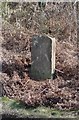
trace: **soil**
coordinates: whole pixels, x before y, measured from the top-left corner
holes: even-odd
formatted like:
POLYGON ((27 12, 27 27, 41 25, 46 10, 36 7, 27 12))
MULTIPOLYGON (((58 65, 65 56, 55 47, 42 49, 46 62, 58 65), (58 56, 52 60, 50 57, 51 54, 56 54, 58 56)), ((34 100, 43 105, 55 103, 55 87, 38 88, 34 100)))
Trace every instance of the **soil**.
MULTIPOLYGON (((41 34, 41 30, 39 26, 37 26, 37 23, 41 26, 42 23, 40 23, 39 19, 41 11, 39 8, 34 14, 38 17, 33 17, 31 22, 32 24, 33 23, 32 27, 27 28, 29 27, 27 25, 31 23, 29 23, 27 24, 25 28, 21 26, 17 27, 16 23, 14 24, 15 23, 9 24, 11 23, 4 20, 3 19, 2 26, 2 36, 0 41, 2 41, 1 51, 1 59, 2 69, 0 73, 1 73, 1 78, 0 82, 3 87, 3 96, 8 96, 9 98, 13 98, 19 100, 29 107, 31 106, 35 107, 41 105, 53 107, 60 109, 79 109, 79 89, 78 68, 79 68, 78 61, 78 56, 77 39, 76 22, 73 5, 72 8, 70 3, 66 3, 58 4, 55 5, 51 3, 52 4, 48 4, 44 11, 48 18, 46 21, 47 29, 45 25, 44 28, 44 34, 48 34, 57 39, 56 44, 56 67, 55 78, 52 80, 49 79, 40 81, 32 80, 29 75, 29 73, 31 65, 31 52, 30 47, 32 35, 37 34, 41 34), (54 12, 54 14, 52 14, 52 9, 54 12)), ((31 9, 35 7, 31 5, 32 7, 31 9)))

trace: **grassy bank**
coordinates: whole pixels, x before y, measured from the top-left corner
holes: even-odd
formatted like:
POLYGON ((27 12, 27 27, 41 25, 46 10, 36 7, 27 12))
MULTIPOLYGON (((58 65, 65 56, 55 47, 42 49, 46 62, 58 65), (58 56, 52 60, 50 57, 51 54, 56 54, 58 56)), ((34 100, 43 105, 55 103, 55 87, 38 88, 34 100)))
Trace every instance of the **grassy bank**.
POLYGON ((4 114, 8 116, 8 115, 17 117, 26 118, 24 117, 35 118, 67 118, 67 119, 68 120, 69 117, 70 118, 79 119, 79 110, 75 111, 70 111, 66 110, 68 111, 64 110, 65 111, 55 109, 53 108, 41 106, 35 108, 29 107, 29 108, 18 101, 14 100, 15 99, 10 99, 7 97, 0 97, 0 103, 2 103, 2 109, 0 109, 0 114, 4 114))

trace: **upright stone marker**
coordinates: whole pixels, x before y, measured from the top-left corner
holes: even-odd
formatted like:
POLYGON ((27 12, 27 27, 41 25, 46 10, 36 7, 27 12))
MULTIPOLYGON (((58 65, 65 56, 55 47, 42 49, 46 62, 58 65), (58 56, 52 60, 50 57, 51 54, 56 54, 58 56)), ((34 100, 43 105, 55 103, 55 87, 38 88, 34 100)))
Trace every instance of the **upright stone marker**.
POLYGON ((31 68, 31 78, 39 80, 49 79, 52 78, 53 73, 54 75, 55 67, 55 38, 52 38, 48 36, 43 35, 39 35, 38 37, 38 35, 34 35, 32 39, 31 48, 31 63, 32 61, 31 68))

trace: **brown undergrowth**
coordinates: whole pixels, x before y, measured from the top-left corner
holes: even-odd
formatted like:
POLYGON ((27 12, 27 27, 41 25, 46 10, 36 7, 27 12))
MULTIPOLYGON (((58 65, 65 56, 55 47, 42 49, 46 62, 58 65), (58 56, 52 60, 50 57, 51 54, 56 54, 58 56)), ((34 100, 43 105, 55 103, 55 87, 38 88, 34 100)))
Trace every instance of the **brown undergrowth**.
POLYGON ((51 27, 52 32, 51 35, 53 38, 53 33, 57 40, 56 43, 56 68, 55 79, 53 80, 47 80, 37 81, 30 79, 29 73, 31 65, 31 59, 30 42, 32 35, 37 34, 39 34, 39 30, 37 29, 34 31, 32 27, 30 30, 22 28, 13 27, 13 26, 6 22, 3 23, 2 36, 3 36, 2 51, 3 54, 1 62, 2 62, 1 84, 3 84, 3 95, 5 95, 11 98, 13 98, 17 99, 21 101, 26 105, 35 107, 39 105, 43 105, 57 108, 62 109, 79 109, 79 88, 78 69, 79 68, 78 61, 78 55, 77 42, 77 38, 75 38, 75 29, 76 29, 75 25, 72 25, 72 38, 70 35, 70 29, 68 29, 67 22, 64 17, 66 13, 62 13, 64 14, 61 18, 57 23, 57 19, 53 18, 53 22, 54 22, 51 27), (56 25, 60 23, 61 23, 62 19, 64 19, 62 25, 60 25, 62 31, 59 30, 59 33, 57 30, 56 25))

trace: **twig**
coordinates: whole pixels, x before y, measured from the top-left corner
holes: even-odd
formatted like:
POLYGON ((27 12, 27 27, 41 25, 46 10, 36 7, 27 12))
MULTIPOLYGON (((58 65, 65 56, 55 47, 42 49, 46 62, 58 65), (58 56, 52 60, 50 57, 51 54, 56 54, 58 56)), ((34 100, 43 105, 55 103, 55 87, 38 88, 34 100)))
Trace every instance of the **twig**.
POLYGON ((65 73, 64 72, 58 69, 54 69, 57 71, 61 73, 65 73))
POLYGON ((45 92, 47 89, 46 87, 44 90, 39 93, 41 93, 45 92))

